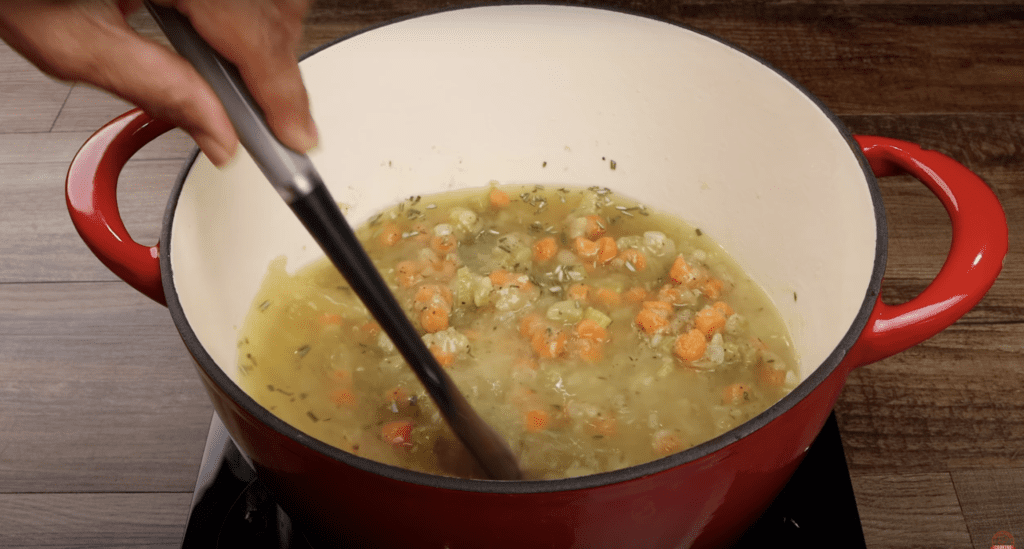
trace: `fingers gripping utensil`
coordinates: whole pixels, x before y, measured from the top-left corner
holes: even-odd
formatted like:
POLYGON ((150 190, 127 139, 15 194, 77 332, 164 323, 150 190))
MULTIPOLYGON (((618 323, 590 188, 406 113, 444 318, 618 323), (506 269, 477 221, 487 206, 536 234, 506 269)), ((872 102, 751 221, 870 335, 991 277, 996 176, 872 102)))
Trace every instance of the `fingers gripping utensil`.
POLYGON ((154 5, 147 0, 145 4, 175 49, 194 66, 201 76, 209 83, 224 106, 242 144, 270 182, 329 257, 405 358, 440 409, 450 427, 491 478, 501 480, 518 480, 521 475, 516 459, 505 441, 475 412, 423 342, 359 242, 307 155, 290 150, 276 139, 236 69, 203 40, 184 16, 174 9, 154 5))

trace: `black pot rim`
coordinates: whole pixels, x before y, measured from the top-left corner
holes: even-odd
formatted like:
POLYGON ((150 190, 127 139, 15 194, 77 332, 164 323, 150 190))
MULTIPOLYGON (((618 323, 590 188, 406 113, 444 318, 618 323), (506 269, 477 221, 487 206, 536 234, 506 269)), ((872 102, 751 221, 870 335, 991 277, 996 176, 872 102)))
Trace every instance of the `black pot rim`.
POLYGON ((460 491, 508 494, 560 492, 587 489, 616 484, 659 473, 712 455, 756 431, 783 415, 815 390, 834 373, 867 324, 878 296, 887 258, 887 221, 877 180, 854 137, 840 120, 817 98, 792 78, 759 57, 714 35, 674 22, 618 8, 576 6, 554 2, 506 2, 502 4, 486 4, 437 9, 392 20, 346 35, 303 54, 304 59, 351 38, 393 24, 439 13, 515 5, 561 6, 581 10, 610 11, 666 23, 713 40, 758 62, 791 84, 824 113, 850 147, 864 174, 873 206, 876 224, 876 252, 870 282, 861 305, 850 327, 837 346, 821 364, 789 394, 754 418, 719 436, 684 451, 645 463, 605 473, 551 480, 502 481, 457 478, 428 474, 381 463, 348 453, 312 437, 286 423, 261 406, 238 386, 215 362, 202 345, 186 318, 176 291, 170 258, 172 242, 171 237, 175 209, 187 176, 200 151, 196 147, 186 161, 171 192, 164 216, 160 242, 160 267, 165 296, 172 319, 191 354, 207 376, 225 393, 248 413, 276 432, 340 463, 396 480, 437 488, 460 491))

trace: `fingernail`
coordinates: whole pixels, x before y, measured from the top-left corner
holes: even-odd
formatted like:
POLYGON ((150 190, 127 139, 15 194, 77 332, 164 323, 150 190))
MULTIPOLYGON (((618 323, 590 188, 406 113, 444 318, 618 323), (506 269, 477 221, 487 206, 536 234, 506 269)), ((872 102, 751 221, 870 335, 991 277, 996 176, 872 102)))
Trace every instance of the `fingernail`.
POLYGON ((295 134, 297 147, 303 152, 308 151, 318 145, 319 138, 318 131, 314 121, 310 118, 307 123, 296 128, 295 134))
POLYGON ((237 142, 233 142, 230 146, 226 146, 218 140, 211 137, 203 137, 198 144, 201 149, 215 166, 222 169, 232 159, 237 148, 237 142))

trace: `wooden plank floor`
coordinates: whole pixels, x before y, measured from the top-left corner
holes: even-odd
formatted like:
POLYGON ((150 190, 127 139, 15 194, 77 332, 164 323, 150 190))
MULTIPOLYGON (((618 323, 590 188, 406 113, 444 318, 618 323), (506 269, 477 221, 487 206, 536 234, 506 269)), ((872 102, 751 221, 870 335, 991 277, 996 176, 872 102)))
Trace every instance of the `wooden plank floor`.
MULTIPOLYGON (((984 301, 956 325, 915 348, 854 372, 839 399, 837 414, 869 548, 989 548, 994 533, 1005 530, 1024 541, 1024 144, 1024 10, 1019 1, 832 1, 617 0, 610 6, 654 15, 717 34, 786 71, 834 110, 854 132, 906 139, 949 154, 977 172, 999 195, 1010 222, 1010 251, 1002 275, 984 301)), ((178 547, 212 411, 166 310, 128 288, 94 258, 73 230, 64 206, 63 177, 73 153, 91 132, 130 106, 101 92, 48 79, 6 47, 0 46, 0 303, 0 518, 0 547, 178 547)), ((950 242, 949 218, 923 185, 906 178, 888 178, 881 183, 890 225, 890 255, 884 290, 887 301, 907 300, 926 287, 943 262, 950 242)), ((141 150, 125 169, 118 195, 127 227, 140 242, 155 243, 167 192, 192 145, 188 137, 174 131, 141 150)), ((349 3, 319 1, 310 14, 305 46, 309 48, 356 30, 438 6, 423 0, 349 3)), ((158 35, 149 18, 140 14, 130 20, 146 36, 158 35)))

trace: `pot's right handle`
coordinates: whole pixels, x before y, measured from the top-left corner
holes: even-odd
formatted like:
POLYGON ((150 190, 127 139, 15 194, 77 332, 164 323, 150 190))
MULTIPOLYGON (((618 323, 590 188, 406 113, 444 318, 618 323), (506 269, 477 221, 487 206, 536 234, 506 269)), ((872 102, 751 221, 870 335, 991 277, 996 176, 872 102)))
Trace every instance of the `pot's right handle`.
POLYGON ((122 221, 117 204, 116 187, 121 170, 132 155, 152 140, 173 128, 170 124, 152 118, 139 109, 134 109, 114 119, 91 136, 83 145, 72 161, 66 178, 66 201, 72 221, 80 235, 90 249, 104 265, 134 288, 162 305, 166 304, 161 278, 158 245, 148 246, 136 243, 129 234, 122 221))
POLYGON ((980 178, 958 162, 938 152, 925 150, 913 143, 873 136, 855 136, 875 175, 879 177, 908 174, 923 182, 940 200, 949 214, 952 225, 952 244, 948 255, 938 275, 920 295, 905 303, 891 306, 883 303, 879 294, 867 326, 846 356, 845 362, 851 366, 858 366, 874 362, 913 346, 940 332, 965 314, 979 302, 994 282, 1001 270, 1008 245, 1008 230, 1003 210, 993 192, 980 178))

